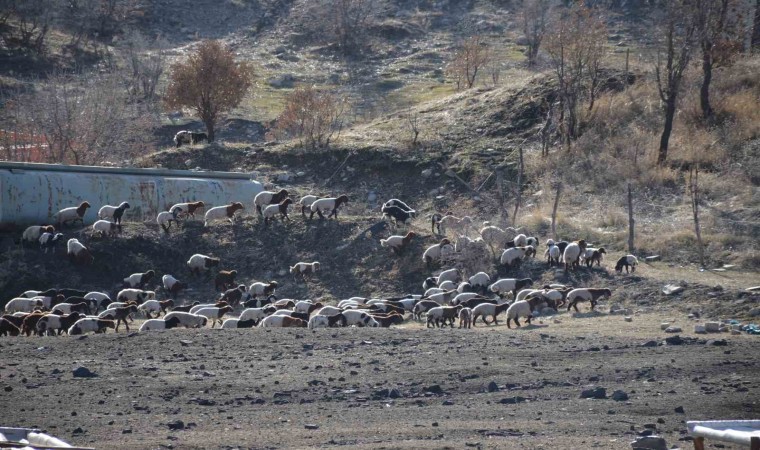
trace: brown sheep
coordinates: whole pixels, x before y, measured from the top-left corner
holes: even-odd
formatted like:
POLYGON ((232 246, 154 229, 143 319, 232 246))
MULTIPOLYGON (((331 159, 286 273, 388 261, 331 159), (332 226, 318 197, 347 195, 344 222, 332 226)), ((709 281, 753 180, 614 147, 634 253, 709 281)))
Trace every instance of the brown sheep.
POLYGON ((18 336, 22 331, 12 322, 4 317, 0 318, 0 336, 18 336))
POLYGON ((222 270, 217 273, 215 280, 215 290, 219 290, 224 291, 232 287, 235 283, 235 278, 237 275, 237 270, 228 271, 222 270))
POLYGON ((245 297, 243 301, 247 300, 249 296, 247 292, 247 288, 243 283, 236 288, 232 288, 225 291, 219 301, 223 301, 231 305, 236 306, 240 304, 241 300, 245 297))

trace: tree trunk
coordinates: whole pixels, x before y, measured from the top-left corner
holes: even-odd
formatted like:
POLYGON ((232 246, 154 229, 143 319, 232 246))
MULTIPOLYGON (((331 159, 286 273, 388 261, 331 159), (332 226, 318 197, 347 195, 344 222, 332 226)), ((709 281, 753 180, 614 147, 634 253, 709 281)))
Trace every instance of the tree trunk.
POLYGON ((703 45, 703 62, 702 66, 703 72, 703 80, 700 93, 700 102, 704 120, 708 120, 712 117, 713 113, 710 103, 709 96, 709 91, 712 75, 712 69, 713 63, 711 54, 711 50, 708 45, 703 45))
POLYGON ((206 121, 204 123, 207 131, 208 139, 209 144, 215 140, 215 125, 213 121, 206 121))
POLYGON ((666 104, 665 117, 665 121, 662 135, 661 136, 657 162, 658 165, 663 165, 667 158, 669 141, 672 131, 676 106, 676 97, 675 90, 671 88, 671 93, 668 98, 666 104))
POLYGON ((514 226, 517 226, 517 220, 518 212, 520 207, 521 199, 521 186, 524 167, 523 154, 523 150, 521 145, 518 149, 519 153, 519 163, 517 184, 516 191, 516 198, 515 209, 513 215, 513 222, 514 226))
POLYGON ((551 225, 552 239, 558 240, 556 229, 556 219, 559 201, 561 193, 562 188, 562 184, 560 181, 557 186, 557 190, 556 191, 554 204, 552 212, 551 225))
POLYGON ((635 233, 634 228, 635 222, 633 214, 633 205, 632 184, 629 182, 627 186, 628 190, 628 196, 627 194, 628 204, 629 232, 628 241, 628 250, 630 254, 634 254, 634 243, 635 233))
POLYGON ((705 267, 704 256, 704 251, 701 236, 701 231, 699 219, 699 200, 698 179, 699 167, 697 166, 689 170, 689 179, 693 216, 696 236, 701 267, 705 267))

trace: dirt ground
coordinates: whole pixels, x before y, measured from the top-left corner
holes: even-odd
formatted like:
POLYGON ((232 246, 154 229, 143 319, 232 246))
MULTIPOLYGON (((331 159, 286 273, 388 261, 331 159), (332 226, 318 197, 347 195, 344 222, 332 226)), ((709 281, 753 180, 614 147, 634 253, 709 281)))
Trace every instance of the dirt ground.
POLYGON ((533 325, 511 330, 503 325, 465 330, 428 330, 410 321, 395 329, 324 329, 170 330, 162 332, 80 336, 0 339, 0 401, 4 426, 35 426, 78 445, 102 448, 287 448, 320 447, 383 448, 625 448, 635 436, 652 431, 666 438, 669 446, 688 448, 685 420, 759 418, 760 350, 756 336, 692 335, 690 324, 678 314, 674 323, 684 328, 681 346, 663 343, 668 336, 658 328, 663 314, 637 314, 632 322, 604 313, 563 314, 535 321, 533 325), (595 387, 606 388, 606 399, 581 399, 581 391, 595 387), (72 370, 82 365, 98 375, 92 378, 73 378, 72 370), (611 398, 615 390, 625 391, 629 400, 616 401, 611 398))

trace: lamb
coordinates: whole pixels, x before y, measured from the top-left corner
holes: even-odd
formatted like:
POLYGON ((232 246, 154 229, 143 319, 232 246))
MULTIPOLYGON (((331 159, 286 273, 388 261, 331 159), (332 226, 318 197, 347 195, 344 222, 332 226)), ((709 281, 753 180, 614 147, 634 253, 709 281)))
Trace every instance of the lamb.
POLYGON ((48 332, 56 332, 60 335, 63 331, 67 331, 74 323, 81 319, 86 317, 85 315, 77 312, 74 312, 68 315, 60 315, 50 314, 46 315, 39 320, 36 325, 37 332, 41 336, 48 332))
POLYGON ((414 307, 412 313, 414 320, 421 320, 421 315, 426 312, 435 307, 441 306, 441 304, 434 300, 420 300, 414 307))
POLYGON ((94 258, 88 249, 75 238, 70 238, 67 243, 67 254, 71 262, 75 264, 85 265, 92 264, 94 260, 94 258))
POLYGON ((287 190, 283 189, 277 192, 263 191, 257 194, 254 199, 254 203, 257 213, 263 214, 262 208, 268 205, 274 204, 278 204, 287 198, 288 198, 289 194, 287 190))
POLYGON ((204 227, 208 227, 213 221, 217 220, 228 219, 233 225, 236 212, 244 209, 243 204, 239 202, 234 202, 230 204, 211 208, 207 210, 204 216, 204 227))
POLYGON ((422 258, 425 263, 429 265, 434 261, 442 262, 448 259, 454 252, 454 247, 449 240, 444 238, 439 244, 436 244, 427 248, 423 254, 422 258))
POLYGON ((400 253, 408 246, 411 241, 416 235, 413 231, 409 231, 405 236, 395 235, 391 236, 386 239, 381 239, 380 243, 382 247, 388 247, 392 249, 396 254, 400 253))
POLYGON ((231 306, 225 306, 223 307, 208 307, 202 308, 195 313, 195 314, 206 317, 212 321, 212 327, 213 329, 218 320, 221 322, 221 319, 226 313, 234 311, 231 306))
POLYGON ((130 208, 129 202, 122 202, 119 206, 105 205, 100 208, 98 212, 98 219, 110 219, 117 223, 121 223, 121 219, 126 209, 130 208))
POLYGON ((257 325, 257 323, 270 315, 272 315, 277 309, 270 305, 265 307, 257 308, 248 308, 243 310, 238 318, 242 321, 255 321, 257 325))
POLYGON ((617 262, 615 268, 616 271, 622 273, 623 266, 629 274, 629 267, 631 268, 631 272, 635 272, 636 268, 638 264, 638 259, 633 255, 627 255, 620 258, 617 262))
POLYGON ((532 311, 543 300, 534 298, 530 300, 523 300, 514 302, 507 310, 507 324, 508 328, 511 328, 510 323, 513 319, 517 327, 521 326, 519 322, 519 317, 526 317, 527 323, 531 325, 532 311))
POLYGON ((251 294, 249 293, 247 287, 243 284, 239 284, 236 288, 232 288, 225 291, 221 296, 220 301, 225 301, 231 305, 236 306, 242 302, 246 302, 251 298, 251 294))
POLYGON ((338 218, 338 209, 343 203, 348 203, 349 199, 348 195, 342 195, 336 198, 322 198, 314 201, 311 206, 311 213, 309 218, 312 219, 315 213, 319 214, 320 219, 325 219, 323 212, 330 211, 327 218, 333 217, 338 218))
POLYGON ((0 318, 0 336, 18 336, 21 332, 19 328, 12 322, 4 317, 0 318))
POLYGON ((39 298, 14 298, 7 302, 4 309, 6 314, 12 314, 16 312, 23 312, 28 313, 32 312, 36 308, 43 307, 43 300, 39 298))
POLYGON ((302 215, 304 218, 306 217, 305 212, 307 209, 310 210, 310 208, 314 201, 318 200, 319 198, 318 196, 312 195, 306 195, 301 198, 298 202, 299 205, 301 205, 301 209, 302 215))
POLYGON ((55 249, 57 242, 63 239, 64 235, 61 233, 54 233, 44 232, 39 239, 40 247, 46 255, 49 249, 52 249, 52 253, 55 253, 55 249))
POLYGON ((269 221, 274 219, 278 213, 284 219, 290 221, 288 214, 288 206, 293 203, 292 199, 286 198, 277 204, 272 204, 263 209, 264 224, 267 225, 269 221))
POLYGON ((417 212, 413 211, 407 211, 402 208, 398 206, 389 206, 385 205, 380 209, 383 214, 383 218, 388 219, 393 219, 393 223, 397 228, 400 223, 407 225, 411 224, 412 218, 414 218, 417 212))
POLYGON ((176 298, 177 295, 183 290, 187 288, 187 284, 182 282, 178 280, 170 274, 167 274, 162 277, 162 284, 165 291, 169 293, 172 298, 176 298))
POLYGON ((155 273, 153 270, 149 270, 144 273, 135 273, 123 279, 123 287, 128 288, 134 288, 143 289, 147 283, 151 281, 155 277, 155 273))
POLYGON ((440 306, 429 309, 427 312, 427 319, 426 328, 430 328, 432 323, 436 328, 441 327, 445 327, 447 322, 449 322, 451 328, 453 329, 455 320, 461 308, 458 306, 440 306))
POLYGON ((139 332, 153 331, 170 329, 175 328, 180 324, 179 318, 175 317, 168 320, 164 319, 150 319, 145 321, 139 328, 139 332))
POLYGON ((535 255, 535 249, 531 246, 524 246, 518 247, 507 248, 502 254, 500 259, 500 263, 505 266, 510 267, 518 265, 522 260, 532 255, 535 255))
POLYGON ((316 261, 311 263, 301 262, 296 263, 294 266, 290 266, 289 269, 291 274, 300 274, 305 277, 320 270, 320 263, 316 261))
POLYGON ((179 203, 172 206, 169 210, 175 220, 181 217, 186 217, 190 216, 195 217, 194 214, 197 209, 206 207, 203 201, 197 201, 195 202, 191 202, 179 203))
POLYGON ((346 326, 350 326, 354 325, 360 327, 379 327, 379 323, 373 318, 368 314, 362 311, 354 310, 347 310, 342 313, 346 320, 346 326))
POLYGON ((472 324, 472 320, 473 310, 468 307, 463 307, 459 312, 459 328, 470 328, 472 324))
POLYGON ((550 240, 552 244, 548 246, 545 252, 547 259, 548 264, 551 266, 559 265, 560 259, 562 253, 558 245, 556 245, 550 240))
POLYGON ((276 281, 270 281, 269 283, 257 282, 251 284, 249 290, 254 299, 255 298, 260 295, 264 295, 268 296, 274 294, 278 284, 276 281))
POLYGON ((482 238, 487 244, 495 257, 495 248, 501 249, 504 248, 507 242, 513 239, 509 237, 511 235, 507 232, 513 233, 513 234, 518 232, 515 228, 509 227, 503 230, 495 226, 488 225, 483 227, 479 232, 482 238))
POLYGON ((518 235, 514 237, 513 241, 514 245, 514 247, 524 247, 528 245, 527 239, 528 240, 527 236, 524 234, 518 234, 518 235))
POLYGON ((591 310, 593 311, 597 303, 599 298, 606 297, 611 297, 611 290, 604 288, 580 288, 571 290, 567 295, 567 303, 568 301, 567 309, 569 312, 572 307, 578 313, 577 303, 584 301, 589 301, 591 305, 591 310))
POLYGON ((41 225, 43 226, 33 225, 35 226, 30 226, 23 231, 21 240, 22 244, 33 244, 39 242, 39 238, 45 233, 55 233, 55 228, 50 225, 41 225))
POLYGON ((167 308, 174 308, 174 301, 170 299, 163 301, 153 300, 149 300, 140 305, 138 309, 144 312, 148 319, 154 319, 150 314, 154 312, 158 314, 156 318, 160 317, 162 311, 165 316, 167 312, 167 308))
POLYGON ((219 290, 224 291, 232 287, 235 283, 235 277, 238 275, 236 270, 229 271, 221 270, 216 274, 214 283, 215 287, 215 290, 219 290))
POLYGON ((437 278, 438 283, 439 285, 446 281, 450 281, 455 282, 459 281, 461 274, 457 268, 446 270, 441 272, 437 278))
POLYGON ((195 254, 186 262, 191 272, 200 275, 201 272, 204 272, 210 268, 219 266, 220 259, 200 254, 195 254))
POLYGON ((583 258, 587 266, 587 267, 591 268, 595 261, 598 267, 605 256, 602 255, 606 254, 606 250, 602 247, 597 249, 593 248, 587 248, 583 254, 583 258))
POLYGON ((97 234, 100 237, 106 236, 113 237, 121 232, 121 225, 116 223, 105 220, 98 220, 92 225, 93 231, 93 235, 97 234))
POLYGON ((565 265, 565 271, 572 269, 574 270, 578 267, 580 255, 584 252, 586 248, 586 243, 584 239, 579 241, 568 244, 564 251, 563 256, 563 262, 565 265))
POLYGON ((287 316, 272 315, 267 317, 260 322, 259 327, 305 327, 308 325, 304 320, 287 316))
POLYGON ((155 291, 145 291, 141 289, 130 288, 126 288, 118 292, 116 299, 116 301, 120 302, 133 301, 140 304, 147 300, 155 299, 155 291))
POLYGON ((71 207, 65 208, 57 212, 54 216, 54 218, 59 228, 60 228, 67 223, 71 222, 72 224, 78 221, 83 224, 83 218, 87 210, 91 205, 87 201, 83 201, 79 206, 75 207, 71 207))
POLYGON ((448 214, 440 218, 439 225, 439 230, 441 230, 444 235, 449 229, 454 232, 455 235, 462 235, 466 234, 467 229, 471 226, 472 222, 472 218, 469 216, 465 216, 461 218, 448 214))
POLYGON ((208 320, 206 317, 194 314, 184 312, 172 311, 164 316, 164 320, 167 321, 176 318, 179 320, 178 326, 182 326, 186 328, 201 328, 206 326, 208 320))
POLYGON ((472 319, 472 324, 474 327, 479 316, 485 324, 489 326, 488 317, 493 317, 493 321, 491 323, 498 325, 497 316, 503 312, 508 310, 510 304, 506 303, 500 305, 488 303, 481 303, 473 308, 472 319))
POLYGON ((172 222, 176 223, 177 219, 176 216, 169 212, 164 211, 159 213, 156 220, 163 230, 168 234, 172 222))
POLYGON ((116 321, 116 325, 115 332, 118 332, 118 328, 120 323, 124 323, 124 324, 128 333, 129 331, 128 323, 126 319, 132 314, 137 312, 138 308, 134 304, 129 306, 115 308, 113 319, 116 321))
POLYGON ((115 323, 111 320, 101 319, 88 317, 79 320, 72 325, 68 330, 67 334, 71 336, 85 334, 89 332, 100 333, 105 333, 108 328, 115 328, 115 323))
POLYGON ((502 297, 502 294, 511 292, 513 297, 516 297, 517 291, 527 286, 531 286, 533 282, 530 278, 519 279, 511 278, 504 279, 499 279, 489 287, 490 291, 502 297))

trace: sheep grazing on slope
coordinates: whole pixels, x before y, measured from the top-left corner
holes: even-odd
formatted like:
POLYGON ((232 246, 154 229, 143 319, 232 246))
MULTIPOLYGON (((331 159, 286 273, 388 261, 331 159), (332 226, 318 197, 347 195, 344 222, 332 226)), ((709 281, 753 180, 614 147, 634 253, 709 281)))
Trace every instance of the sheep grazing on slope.
POLYGON ((480 272, 468 278, 469 283, 472 287, 474 289, 481 292, 485 292, 490 284, 490 276, 484 272, 480 272))
POLYGON ((93 231, 93 235, 97 234, 100 237, 106 236, 113 237, 120 233, 122 229, 121 225, 107 220, 99 220, 94 223, 92 227, 93 231))
POLYGON ((250 285, 249 291, 255 299, 258 295, 263 295, 268 296, 274 294, 278 284, 276 281, 270 281, 269 283, 257 282, 250 285))
POLYGON ((521 326, 519 322, 519 317, 526 317, 526 321, 530 326, 532 317, 532 312, 543 300, 539 298, 535 298, 528 300, 522 300, 514 302, 507 310, 507 324, 508 328, 511 328, 510 323, 513 319, 517 327, 521 326))
POLYGON ((426 328, 430 328, 432 324, 436 328, 441 328, 446 327, 447 321, 452 329, 454 327, 454 323, 462 307, 458 306, 439 306, 429 309, 427 312, 427 319, 426 328))
POLYGON ((225 301, 231 305, 236 306, 242 302, 245 302, 249 300, 251 296, 247 288, 243 283, 235 288, 232 288, 225 290, 220 299, 220 301, 225 301))
POLYGON ((488 225, 483 227, 479 232, 482 238, 488 245, 494 255, 495 255, 495 249, 503 249, 507 243, 514 238, 510 237, 510 234, 517 234, 517 229, 510 227, 503 230, 495 226, 488 225))
POLYGON ((123 279, 123 288, 134 288, 143 289, 147 283, 153 280, 155 276, 155 271, 149 270, 144 273, 135 273, 123 279))
POLYGON ((322 213, 330 211, 326 218, 334 217, 338 219, 338 210, 340 206, 349 202, 349 197, 346 195, 342 195, 336 198, 322 198, 314 201, 311 206, 311 213, 309 218, 312 219, 315 213, 319 215, 320 219, 324 219, 326 217, 322 213))
POLYGON ((88 249, 75 238, 71 238, 67 243, 67 254, 71 262, 75 264, 84 265, 93 264, 94 258, 88 249))
POLYGON ((235 283, 235 277, 238 275, 236 270, 229 271, 221 270, 216 274, 214 283, 216 291, 224 291, 232 287, 235 283))
POLYGON ((380 243, 382 247, 388 247, 392 249, 396 253, 400 253, 408 246, 411 241, 416 235, 413 231, 409 231, 405 236, 395 235, 391 236, 386 239, 381 239, 380 243))
POLYGON ((585 240, 579 240, 579 241, 570 243, 566 247, 563 253, 563 262, 565 265, 565 272, 571 269, 575 270, 579 265, 579 260, 581 255, 586 250, 587 245, 585 240))
POLYGON ((611 290, 604 288, 580 288, 571 290, 567 295, 567 310, 574 308, 576 312, 578 312, 577 303, 584 301, 589 301, 591 305, 591 310, 593 311, 597 303, 599 298, 606 297, 611 297, 611 290))
POLYGON ((449 259, 454 253, 454 247, 447 238, 443 238, 440 243, 428 247, 423 254, 422 258, 425 263, 429 265, 435 261, 442 262, 449 259))
POLYGON ((176 149, 180 147, 184 144, 192 144, 192 132, 188 130, 181 130, 174 135, 173 142, 175 143, 176 149))
POLYGON ((121 224, 122 218, 125 212, 125 210, 130 208, 129 202, 123 202, 118 206, 105 205, 99 209, 98 214, 98 218, 103 220, 110 219, 117 224, 121 224))
POLYGON ((68 223, 74 223, 78 221, 83 224, 83 218, 88 208, 92 207, 86 200, 79 205, 80 206, 74 207, 65 208, 57 212, 54 216, 54 218, 59 228, 68 223))
POLYGON ((472 322, 472 318, 473 310, 468 307, 463 307, 459 312, 459 328, 471 328, 472 322))
POLYGON ((472 321, 472 325, 475 326, 478 318, 481 318, 486 325, 490 324, 487 320, 488 317, 493 317, 493 321, 491 323, 498 325, 497 316, 509 308, 509 304, 505 303, 500 305, 488 303, 481 303, 473 308, 472 321))
POLYGON ((166 314, 168 308, 174 308, 174 301, 170 299, 165 301, 151 300, 146 301, 138 307, 139 310, 144 312, 144 313, 148 319, 152 319, 152 312, 157 314, 156 318, 160 316, 162 313, 166 314))
POLYGON ((530 278, 519 279, 511 278, 507 278, 505 279, 500 279, 493 283, 489 288, 491 292, 495 293, 501 297, 505 294, 511 292, 513 297, 516 297, 517 291, 524 288, 524 287, 531 286, 533 282, 530 278))
POLYGON ((439 222, 439 230, 444 234, 450 230, 457 236, 461 235, 465 235, 467 231, 472 224, 472 218, 469 216, 465 216, 461 218, 448 214, 442 217, 439 222))
POLYGON ((233 225, 236 212, 244 209, 242 203, 238 202, 234 202, 230 204, 211 208, 204 214, 204 227, 208 227, 210 223, 217 220, 228 219, 233 225))
POLYGON ((166 233, 168 233, 172 222, 177 222, 177 217, 173 214, 169 212, 164 211, 159 213, 156 220, 157 222, 166 233))
POLYGON ((34 225, 36 226, 31 226, 25 229, 22 235, 21 244, 33 244, 38 243, 40 238, 42 234, 46 233, 55 234, 55 228, 51 225, 46 225, 40 226, 34 225))
POLYGON ((67 333, 69 336, 85 334, 89 332, 100 333, 105 333, 108 328, 115 329, 115 324, 113 320, 94 318, 87 317, 79 320, 70 327, 67 333))
POLYGON ((383 204, 383 207, 389 207, 394 206, 399 208, 406 212, 413 213, 412 217, 416 217, 416 211, 407 204, 399 199, 394 198, 387 201, 383 204))
POLYGON ((212 321, 212 328, 214 328, 216 323, 221 321, 222 318, 225 314, 233 311, 233 308, 230 306, 225 306, 221 307, 210 307, 202 308, 195 313, 195 314, 206 317, 212 321))
POLYGON ((525 259, 532 255, 535 255, 535 249, 529 245, 524 247, 514 247, 505 249, 502 254, 500 258, 500 263, 508 268, 513 267, 518 265, 525 259))
POLYGON ((274 220, 278 213, 279 213, 282 219, 290 221, 288 214, 288 206, 293 203, 292 199, 286 198, 277 204, 273 204, 268 206, 264 209, 262 214, 264 218, 264 224, 267 225, 270 220, 274 220))
POLYGON ((263 214, 263 208, 267 206, 267 205, 278 204, 290 196, 286 189, 281 189, 279 192, 263 191, 257 194, 254 198, 254 203, 256 210, 258 214, 263 214))
POLYGON ((547 248, 545 251, 545 256, 547 256, 547 261, 550 266, 559 265, 562 253, 558 245, 554 244, 554 241, 550 240, 551 244, 547 244, 547 248))
POLYGON ((602 247, 598 248, 587 248, 582 255, 583 260, 587 266, 587 267, 591 268, 596 261, 597 266, 600 266, 601 261, 603 260, 604 254, 606 254, 606 250, 602 247))
POLYGON ((412 218, 414 218, 417 212, 413 211, 407 211, 402 208, 398 206, 392 205, 390 206, 386 205, 382 205, 381 211, 383 214, 383 218, 392 219, 395 226, 398 227, 400 223, 407 225, 411 224, 412 218))
POLYGON ((194 218, 194 214, 196 210, 206 207, 204 201, 197 201, 195 202, 178 203, 172 206, 169 211, 175 219, 175 220, 184 217, 188 217, 190 216, 194 218))
POLYGON ((636 268, 638 264, 638 259, 633 255, 627 255, 620 258, 617 262, 615 268, 616 271, 622 273, 623 266, 629 274, 629 267, 631 268, 630 272, 635 272, 636 268))
POLYGON ((169 293, 172 298, 176 298, 179 292, 187 288, 187 284, 180 281, 171 275, 167 274, 162 277, 162 284, 165 291, 169 293))
POLYGON ((145 321, 139 328, 139 332, 152 331, 163 330, 175 328, 180 324, 180 319, 176 317, 168 320, 162 319, 150 319, 145 321))
POLYGON ((220 259, 200 254, 194 254, 187 262, 188 267, 192 273, 199 274, 208 270, 212 267, 218 267, 220 263, 220 259))
POLYGON ((39 241, 41 250, 44 250, 44 253, 48 254, 48 250, 52 249, 52 253, 55 253, 56 244, 64 238, 64 235, 61 233, 51 233, 45 232, 40 236, 39 241))
POLYGON ((259 323, 258 327, 306 327, 308 323, 303 320, 298 318, 293 318, 288 316, 272 315, 265 318, 259 323))
POLYGON ((297 202, 301 207, 302 216, 305 218, 306 217, 305 212, 309 210, 314 201, 318 200, 320 197, 313 195, 305 195, 297 202))
POLYGON ((295 275, 299 274, 305 277, 320 270, 320 263, 315 261, 311 263, 299 262, 294 265, 289 267, 290 273, 295 275))

